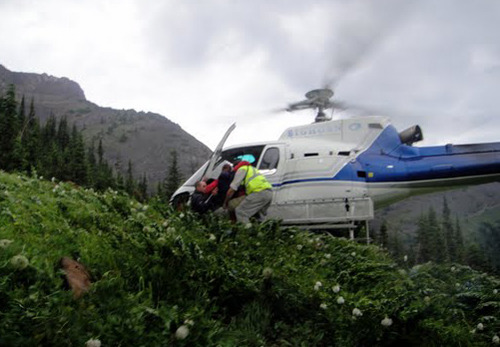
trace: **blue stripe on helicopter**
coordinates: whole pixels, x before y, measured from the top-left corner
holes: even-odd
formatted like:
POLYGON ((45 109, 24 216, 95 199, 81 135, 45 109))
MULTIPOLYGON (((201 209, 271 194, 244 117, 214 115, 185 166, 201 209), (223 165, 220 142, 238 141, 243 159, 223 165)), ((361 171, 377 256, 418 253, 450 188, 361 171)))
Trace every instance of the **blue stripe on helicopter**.
POLYGON ((341 181, 374 182, 391 182, 414 181, 488 175, 500 173, 500 143, 473 144, 467 145, 451 145, 427 147, 413 147, 401 143, 397 132, 393 126, 388 126, 380 135, 373 144, 354 161, 347 164, 334 177, 324 177, 286 181, 280 184, 273 184, 274 187, 290 184, 308 182, 328 181, 335 180, 341 181))

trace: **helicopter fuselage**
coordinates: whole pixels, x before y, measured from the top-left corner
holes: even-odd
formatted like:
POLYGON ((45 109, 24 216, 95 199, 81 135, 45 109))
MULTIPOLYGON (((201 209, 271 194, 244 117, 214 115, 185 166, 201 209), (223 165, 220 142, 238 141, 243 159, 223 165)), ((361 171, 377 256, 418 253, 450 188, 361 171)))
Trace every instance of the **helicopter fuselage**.
POLYGON ((329 225, 373 219, 374 208, 386 205, 416 194, 421 194, 457 186, 483 183, 500 180, 500 143, 419 147, 403 143, 402 137, 391 124, 388 117, 372 116, 322 122, 289 128, 281 135, 278 141, 232 146, 219 153, 215 153, 211 163, 207 163, 196 173, 174 194, 174 198, 190 193, 194 190, 195 181, 201 179, 204 173, 207 178, 217 178, 223 164, 243 155, 255 157, 254 165, 264 174, 273 186, 273 201, 267 217, 282 219, 284 224, 310 225, 329 225))

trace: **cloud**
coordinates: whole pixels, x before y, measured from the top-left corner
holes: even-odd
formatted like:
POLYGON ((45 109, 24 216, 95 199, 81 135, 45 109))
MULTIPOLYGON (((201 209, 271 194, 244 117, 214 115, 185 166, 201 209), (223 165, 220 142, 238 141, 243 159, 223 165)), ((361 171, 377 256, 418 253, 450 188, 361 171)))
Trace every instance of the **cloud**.
POLYGON ((348 103, 390 114, 399 129, 418 123, 423 127, 427 145, 455 141, 498 141, 497 134, 486 130, 500 126, 496 113, 498 108, 496 92, 499 88, 500 26, 500 3, 486 0, 457 2, 451 0, 435 1, 363 0, 269 1, 259 0, 248 2, 223 0, 199 1, 167 1, 109 0, 105 1, 47 0, 42 3, 31 0, 5 0, 0 3, 0 31, 14 34, 0 36, 1 64, 16 71, 41 72, 68 77, 80 83, 88 99, 100 105, 161 113, 213 148, 226 128, 236 120, 238 127, 228 143, 276 139, 287 126, 313 121, 314 113, 306 111, 292 114, 276 114, 271 111, 303 98, 305 92, 333 81, 337 98, 348 103))

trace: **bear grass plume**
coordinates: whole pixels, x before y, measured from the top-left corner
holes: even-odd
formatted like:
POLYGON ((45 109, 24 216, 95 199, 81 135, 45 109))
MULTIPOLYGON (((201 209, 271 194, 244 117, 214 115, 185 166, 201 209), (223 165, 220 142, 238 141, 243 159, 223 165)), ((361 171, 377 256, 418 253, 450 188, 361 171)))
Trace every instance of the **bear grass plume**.
POLYGON ((342 346, 441 345, 488 346, 500 332, 500 280, 458 264, 437 265, 430 263, 409 267, 399 266, 387 253, 375 246, 360 245, 347 240, 280 226, 279 222, 269 221, 249 228, 243 225, 232 226, 226 221, 212 217, 202 221, 189 212, 176 212, 156 201, 143 205, 121 193, 110 190, 103 193, 86 190, 69 183, 58 183, 0 172, 0 345, 84 346, 87 341, 99 341, 104 345, 154 346, 158 345, 193 346, 253 346, 338 345, 342 346), (63 274, 58 267, 59 258, 69 255, 79 259, 91 272, 93 284, 89 292, 77 301, 64 286, 63 274))

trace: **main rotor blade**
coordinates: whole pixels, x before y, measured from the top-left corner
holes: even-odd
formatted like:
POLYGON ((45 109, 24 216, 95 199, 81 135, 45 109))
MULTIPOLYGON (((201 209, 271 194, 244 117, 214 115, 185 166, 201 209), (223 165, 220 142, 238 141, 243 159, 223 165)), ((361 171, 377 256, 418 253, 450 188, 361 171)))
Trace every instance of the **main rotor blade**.
POLYGON ((390 31, 408 15, 410 7, 418 2, 414 0, 408 1, 402 1, 388 0, 375 2, 369 1, 353 2, 351 10, 359 15, 340 23, 337 38, 330 44, 335 50, 324 77, 322 85, 323 88, 333 88, 338 85, 339 81, 351 72, 372 54, 377 47, 381 46, 388 37, 390 31))

